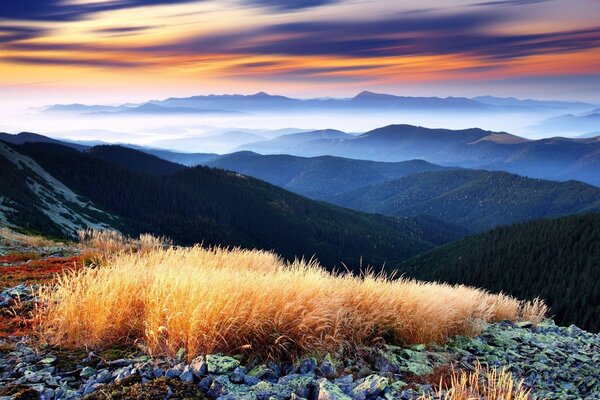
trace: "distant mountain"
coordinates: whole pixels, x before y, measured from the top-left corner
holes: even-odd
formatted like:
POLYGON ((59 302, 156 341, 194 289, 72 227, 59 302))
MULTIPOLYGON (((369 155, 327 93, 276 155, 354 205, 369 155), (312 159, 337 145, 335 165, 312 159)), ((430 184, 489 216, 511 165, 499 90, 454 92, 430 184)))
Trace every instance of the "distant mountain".
POLYGON ((597 106, 590 103, 578 102, 552 101, 525 99, 517 99, 513 97, 503 98, 491 96, 480 96, 472 98, 472 100, 485 104, 493 106, 513 107, 516 109, 523 109, 536 110, 581 112, 588 111, 597 106))
POLYGON ((22 154, 33 159, 53 177, 74 192, 114 215, 123 223, 122 231, 132 234, 147 232, 169 236, 180 244, 198 243, 242 246, 251 248, 272 249, 288 258, 317 256, 327 266, 346 264, 358 268, 361 258, 364 266, 396 265, 407 258, 464 235, 465 230, 429 217, 407 218, 393 218, 357 212, 310 200, 258 180, 233 173, 205 167, 186 168, 178 172, 157 176, 137 171, 140 161, 157 163, 155 167, 145 166, 155 171, 164 161, 108 146, 102 148, 103 158, 94 157, 94 152, 78 152, 63 146, 43 143, 29 143, 14 147, 22 154))
POLYGON ((552 132, 561 135, 567 135, 580 134, 596 130, 600 127, 600 112, 595 111, 595 112, 583 115, 579 115, 567 114, 547 119, 534 126, 534 129, 541 132, 552 132))
POLYGON ((96 146, 86 151, 86 153, 95 158, 101 159, 123 167, 130 170, 155 176, 163 176, 184 170, 186 167, 182 165, 173 163, 162 159, 154 155, 121 146, 113 145, 104 145, 100 146, 96 146))
POLYGON ((262 141, 252 142, 240 146, 240 150, 246 150, 266 154, 279 154, 311 152, 313 143, 320 141, 334 141, 338 140, 349 139, 354 136, 337 130, 329 129, 324 130, 320 130, 288 134, 277 137, 267 141, 262 141))
POLYGON ((139 104, 125 104, 117 106, 86 105, 78 104, 48 106, 45 111, 52 112, 95 113, 154 113, 158 114, 169 113, 215 112, 269 113, 277 111, 298 112, 348 111, 364 110, 371 112, 398 110, 404 110, 430 112, 461 111, 494 113, 515 110, 529 112, 538 110, 532 104, 526 107, 501 104, 482 97, 483 101, 461 97, 416 97, 400 96, 364 91, 351 98, 324 98, 302 99, 293 98, 261 92, 251 95, 204 95, 178 98, 174 97, 161 100, 153 100, 139 104))
POLYGON ((255 133, 244 131, 233 130, 217 134, 202 136, 196 136, 184 138, 163 140, 152 143, 153 146, 164 148, 190 152, 192 151, 206 153, 227 153, 233 151, 239 147, 248 143, 264 141, 266 138, 255 133))
POLYGON ((13 134, 5 133, 0 132, 0 141, 4 141, 9 143, 18 144, 22 144, 30 142, 33 143, 51 143, 64 145, 73 148, 77 150, 82 151, 90 147, 82 144, 81 144, 64 141, 62 141, 45 136, 33 133, 27 132, 22 132, 17 134, 13 134))
POLYGON ((587 140, 558 138, 535 140, 529 140, 507 133, 487 131, 475 128, 462 130, 432 129, 408 125, 391 125, 370 131, 364 134, 340 139, 318 139, 294 146, 265 148, 254 148, 253 144, 244 145, 244 149, 270 154, 285 152, 292 155, 310 157, 329 155, 357 159, 391 162, 420 159, 439 165, 501 170, 537 178, 560 180, 574 179, 600 186, 600 174, 596 173, 600 168, 600 142, 592 139, 587 140))
POLYGON ((57 104, 45 107, 44 111, 49 112, 74 113, 88 113, 105 112, 109 112, 122 111, 128 108, 124 106, 96 105, 72 104, 57 104))
POLYGON ((121 224, 118 218, 96 207, 91 201, 76 194, 51 175, 32 159, 19 153, 7 143, 0 141, 0 225, 12 227, 25 232, 42 233, 54 237, 72 237, 76 235, 77 231, 88 227, 101 229, 106 228, 120 228, 121 224))
POLYGON ((595 138, 599 138, 600 136, 600 131, 595 131, 597 132, 591 132, 587 133, 577 136, 578 139, 584 139, 595 138))
POLYGON ((504 292, 520 298, 532 298, 538 296, 545 300, 551 308, 551 313, 561 325, 575 324, 592 332, 600 332, 600 214, 589 214, 546 220, 534 221, 500 228, 455 242, 409 260, 402 264, 400 271, 411 277, 421 279, 463 284, 486 288, 495 292, 504 292))
POLYGON ((207 165, 237 172, 263 180, 291 191, 315 199, 323 199, 352 189, 356 189, 420 172, 441 170, 445 168, 420 160, 416 160, 394 163, 388 163, 357 160, 328 156, 308 158, 285 155, 262 155, 250 152, 239 152, 218 157, 204 164, 207 165))
POLYGON ((208 109, 204 109, 189 107, 167 107, 152 103, 146 103, 138 106, 130 107, 120 107, 110 110, 97 111, 98 114, 235 114, 240 112, 232 110, 208 109))
POLYGON ((122 146, 128 147, 145 153, 153 155, 167 161, 187 166, 194 166, 204 164, 221 156, 215 153, 189 153, 172 151, 142 146, 128 145, 123 144, 122 146))
POLYGON ((380 213, 393 216, 429 215, 467 228, 473 231, 482 231, 496 226, 546 217, 552 217, 600 210, 600 188, 575 181, 559 182, 527 178, 503 172, 494 172, 475 170, 449 170, 419 173, 367 187, 353 190, 324 198, 326 200, 342 206, 364 211, 380 213))

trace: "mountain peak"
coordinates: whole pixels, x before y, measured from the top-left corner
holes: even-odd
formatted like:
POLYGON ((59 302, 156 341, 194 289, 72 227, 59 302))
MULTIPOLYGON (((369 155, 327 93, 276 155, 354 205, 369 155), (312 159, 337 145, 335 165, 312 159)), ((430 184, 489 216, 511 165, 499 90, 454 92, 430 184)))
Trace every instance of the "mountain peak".
POLYGON ((355 96, 353 99, 368 99, 372 98, 391 97, 395 97, 392 95, 376 93, 370 91, 364 90, 355 96))

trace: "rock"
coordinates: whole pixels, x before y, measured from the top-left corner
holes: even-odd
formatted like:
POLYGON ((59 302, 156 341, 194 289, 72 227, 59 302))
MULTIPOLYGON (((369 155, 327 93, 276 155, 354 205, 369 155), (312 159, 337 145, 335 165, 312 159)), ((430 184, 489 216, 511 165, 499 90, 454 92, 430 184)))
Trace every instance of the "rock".
POLYGON ((400 368, 400 372, 410 373, 415 375, 420 376, 428 375, 433 373, 433 369, 430 365, 413 362, 406 362, 404 366, 400 368))
POLYGON ((395 400, 401 398, 401 393, 403 389, 408 384, 402 381, 395 381, 387 387, 384 391, 384 398, 387 400, 395 400))
POLYGON ((208 396, 216 398, 226 395, 246 396, 251 394, 250 388, 246 385, 241 385, 233 384, 226 375, 220 375, 213 380, 207 392, 208 396))
POLYGON ((213 381, 213 377, 209 376, 208 376, 201 379, 199 385, 200 389, 204 392, 208 392, 213 381))
POLYGON ((87 366, 81 370, 81 371, 79 375, 84 379, 88 379, 89 378, 96 373, 96 370, 94 368, 87 366))
POLYGON ((204 356, 200 356, 193 359, 189 366, 191 371, 196 377, 201 378, 201 376, 205 375, 207 371, 207 365, 204 356))
POLYGON ((251 387, 252 391, 254 392, 258 400, 283 400, 291 398, 292 391, 291 389, 283 385, 273 383, 265 381, 262 381, 251 387))
POLYGON ((153 371, 153 377, 155 378, 159 378, 163 376, 164 374, 164 372, 162 368, 156 367, 153 371))
POLYGON ((50 364, 54 363, 57 359, 57 357, 53 355, 50 355, 45 357, 40 360, 40 363, 45 364, 50 364))
POLYGON ((307 398, 310 394, 310 388, 315 378, 315 373, 308 373, 306 374, 292 374, 284 376, 279 379, 278 384, 288 388, 295 394, 298 396, 307 398))
POLYGON ((246 375, 244 378, 244 383, 249 386, 253 386, 260 382, 260 379, 254 376, 246 375))
POLYGON ((181 374, 181 372, 179 369, 175 368, 170 368, 166 371, 165 376, 168 379, 178 378, 181 374))
POLYGON ((227 356, 211 355, 207 355, 206 358, 207 369, 208 373, 215 374, 224 374, 228 372, 232 371, 240 365, 239 361, 232 357, 227 356))
POLYGON ((388 379, 374 374, 366 377, 356 386, 354 388, 352 392, 353 398, 359 400, 363 400, 369 397, 375 397, 382 393, 386 389, 388 385, 388 379))
POLYGON ((322 377, 317 383, 317 391, 316 400, 352 400, 352 398, 344 393, 340 388, 333 383, 322 377))
POLYGON ((179 379, 183 382, 193 382, 194 380, 194 375, 189 367, 190 366, 186 366, 183 371, 179 377, 179 379))
POLYGON ((332 378, 336 376, 337 372, 336 368, 334 364, 328 361, 324 361, 319 367, 319 372, 324 376, 328 378, 332 378))
POLYGON ((265 380, 274 383, 278 381, 279 377, 277 373, 273 370, 264 365, 259 365, 251 370, 251 371, 247 373, 247 376, 256 378, 260 380, 265 380))
POLYGON ((246 374, 247 371, 245 367, 240 366, 240 367, 235 368, 235 369, 231 374, 229 377, 230 381, 234 383, 244 383, 246 374))
POLYGON ((132 361, 128 359, 116 359, 118 360, 110 361, 109 361, 108 365, 111 367, 116 368, 120 368, 130 366, 132 363, 132 361))
POLYGON ((301 374, 306 374, 315 372, 317 368, 317 362, 315 358, 314 357, 311 357, 304 359, 301 363, 297 371, 301 374))

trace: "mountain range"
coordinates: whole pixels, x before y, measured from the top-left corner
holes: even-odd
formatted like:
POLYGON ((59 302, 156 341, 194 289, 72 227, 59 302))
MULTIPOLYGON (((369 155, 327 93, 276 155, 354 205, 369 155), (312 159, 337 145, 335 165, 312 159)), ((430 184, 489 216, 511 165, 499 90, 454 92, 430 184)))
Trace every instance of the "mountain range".
POLYGON ((391 162, 419 159, 442 165, 505 171, 531 177, 556 180, 567 180, 574 179, 600 186, 600 142, 597 138, 570 139, 564 138, 554 138, 531 140, 503 132, 493 132, 475 128, 462 130, 432 129, 409 125, 390 125, 358 135, 342 136, 335 138, 322 138, 317 135, 311 139, 309 132, 301 135, 306 140, 293 141, 293 146, 286 144, 294 139, 294 135, 284 136, 265 142, 244 145, 240 149, 266 154, 288 154, 307 157, 330 155, 355 159, 391 162))
POLYGON ((527 178, 504 172, 461 169, 418 173, 370 186, 344 192, 324 199, 338 205, 368 212, 374 212, 394 216, 429 215, 464 227, 472 231, 482 231, 498 226, 536 219, 589 212, 593 211, 600 212, 600 188, 576 181, 558 182, 546 180, 527 178))
POLYGON ((579 102, 568 102, 525 100, 484 96, 472 98, 460 97, 418 97, 400 96, 364 91, 351 98, 333 98, 299 99, 261 92, 251 95, 206 95, 177 98, 173 97, 162 100, 153 100, 138 104, 126 104, 115 106, 73 104, 46 106, 46 112, 66 112, 82 114, 107 113, 128 114, 133 113, 160 114, 203 113, 224 114, 231 113, 256 113, 278 111, 307 112, 345 110, 351 111, 366 110, 377 112, 388 112, 392 110, 404 110, 434 112, 468 111, 472 113, 520 112, 524 113, 537 112, 586 112, 598 107, 598 105, 579 102))
POLYGON ((274 250, 289 259, 315 256, 327 266, 346 265, 351 268, 397 264, 404 259, 465 235, 465 230, 430 217, 394 218, 362 213, 307 199, 256 179, 208 167, 184 167, 135 150, 117 146, 104 146, 81 151, 53 143, 26 143, 21 145, 3 144, 2 160, 15 174, 1 174, 0 197, 4 224, 32 232, 68 237, 80 226, 111 226, 129 234, 148 232, 169 237, 179 244, 231 245, 274 250), (70 206, 67 211, 51 206, 62 202, 70 206), (64 218, 84 223, 79 225, 71 222, 65 226, 64 218), (87 224, 83 216, 97 217, 87 224), (32 160, 33 164, 24 164, 21 159, 32 160))
POLYGON ((210 166, 230 170, 257 178, 305 196, 316 199, 322 199, 351 190, 373 185, 420 172, 442 170, 446 168, 420 160, 415 160, 393 163, 378 162, 362 160, 356 160, 330 156, 322 156, 311 158, 284 155, 262 155, 251 152, 238 152, 227 155, 219 156, 203 164, 210 166))
POLYGON ((503 172, 444 167, 419 160, 392 163, 357 160, 328 156, 308 158, 285 155, 261 155, 246 151, 218 157, 204 164, 249 175, 314 199, 323 200, 346 207, 372 213, 399 216, 429 215, 464 227, 472 231, 480 231, 502 225, 534 219, 595 211, 600 211, 600 188, 576 181, 560 182, 529 178, 503 172))

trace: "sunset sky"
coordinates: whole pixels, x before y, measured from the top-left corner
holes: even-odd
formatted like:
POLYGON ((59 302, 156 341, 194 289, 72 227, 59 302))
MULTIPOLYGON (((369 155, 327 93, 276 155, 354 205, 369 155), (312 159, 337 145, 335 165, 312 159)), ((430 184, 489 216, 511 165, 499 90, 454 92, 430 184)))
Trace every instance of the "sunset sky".
POLYGON ((302 97, 351 96, 364 89, 407 95, 467 96, 488 94, 540 98, 600 100, 600 0, 508 0, 504 1, 452 0, 444 1, 364 0, 205 0, 9 0, 0 4, 0 101, 26 98, 46 103, 58 100, 83 102, 110 101, 136 101, 142 99, 214 93, 251 93, 259 91, 302 97))

